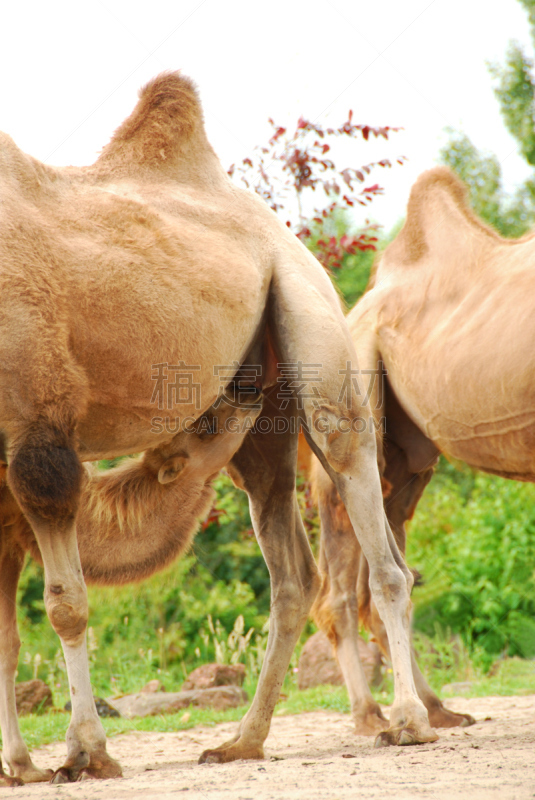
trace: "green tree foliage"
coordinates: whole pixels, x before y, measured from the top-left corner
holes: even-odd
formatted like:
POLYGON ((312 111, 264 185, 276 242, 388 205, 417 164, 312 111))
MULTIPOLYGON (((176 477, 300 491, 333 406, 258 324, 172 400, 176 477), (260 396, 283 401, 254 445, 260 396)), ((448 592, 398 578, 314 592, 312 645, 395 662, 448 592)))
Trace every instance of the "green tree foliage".
MULTIPOLYGON (((535 172, 517 190, 510 199, 503 192, 501 167, 496 155, 481 153, 466 135, 452 131, 450 140, 440 153, 441 161, 452 168, 468 184, 472 204, 476 213, 507 237, 518 237, 525 233, 535 222, 535 172)), ((490 72, 495 81, 494 90, 506 128, 517 142, 520 152, 528 164, 535 168, 535 79, 533 58, 526 55, 518 43, 511 41, 503 65, 493 64, 489 65, 490 72)), ((532 41, 535 47, 535 0, 518 0, 527 12, 532 41)))
POLYGON ((515 238, 521 236, 529 229, 535 218, 535 211, 530 192, 524 184, 511 198, 503 189, 501 166, 495 154, 484 154, 477 149, 467 135, 451 130, 449 142, 441 149, 439 157, 442 162, 456 172, 468 187, 470 202, 475 212, 503 236, 515 238))
MULTIPOLYGON (((523 156, 530 165, 535 166, 535 136, 534 113, 535 92, 534 65, 533 59, 526 55, 518 43, 511 41, 506 56, 505 64, 501 66, 494 64, 490 66, 491 73, 496 80, 495 91, 506 127, 518 143, 523 156)), ((518 0, 527 12, 532 40, 535 46, 535 0, 518 0)))

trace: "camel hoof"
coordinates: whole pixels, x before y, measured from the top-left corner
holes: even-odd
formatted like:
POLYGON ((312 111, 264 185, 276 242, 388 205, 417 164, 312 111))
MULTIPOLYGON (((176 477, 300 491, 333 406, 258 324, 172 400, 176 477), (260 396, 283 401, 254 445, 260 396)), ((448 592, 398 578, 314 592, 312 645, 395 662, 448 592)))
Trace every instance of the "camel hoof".
POLYGON ((12 788, 19 787, 24 785, 24 781, 17 777, 13 776, 9 776, 5 774, 0 775, 0 787, 12 788))
POLYGON ((100 780, 122 777, 122 770, 119 763, 106 754, 91 758, 90 763, 84 765, 83 763, 72 767, 64 766, 57 770, 52 776, 50 783, 57 784, 71 783, 89 779, 100 780))
POLYGON ((72 782, 76 779, 70 776, 72 771, 66 768, 60 768, 54 772, 50 780, 50 784, 59 785, 72 782))
POLYGON ((53 775, 53 771, 50 769, 41 769, 34 766, 30 761, 23 764, 19 763, 11 764, 10 769, 13 777, 21 781, 21 784, 44 782, 50 781, 53 775))
POLYGON ((450 711, 444 707, 429 709, 429 724, 434 728, 468 727, 475 724, 476 720, 469 714, 457 713, 450 711))
POLYGON ((25 772, 21 775, 16 776, 23 780, 24 783, 28 783, 49 782, 54 774, 52 769, 42 769, 34 768, 29 772, 25 772))
POLYGON ((476 724, 476 722, 475 718, 468 714, 463 714, 463 719, 460 724, 460 727, 464 728, 476 724))
POLYGON ((382 715, 375 715, 369 714, 363 718, 359 717, 354 720, 355 724, 354 733, 358 736, 376 736, 380 733, 388 729, 389 723, 382 715))
POLYGON ((201 755, 198 762, 199 764, 224 763, 242 759, 247 760, 260 760, 264 759, 263 746, 247 746, 238 742, 228 745, 223 745, 218 748, 204 751, 201 755))
POLYGON ((438 735, 430 729, 429 733, 420 734, 413 728, 401 726, 389 729, 380 733, 375 740, 374 747, 377 748, 391 746, 409 746, 437 741, 438 735))
POLYGON ((399 738, 399 746, 408 746, 416 744, 416 739, 412 732, 406 729, 401 731, 399 738))

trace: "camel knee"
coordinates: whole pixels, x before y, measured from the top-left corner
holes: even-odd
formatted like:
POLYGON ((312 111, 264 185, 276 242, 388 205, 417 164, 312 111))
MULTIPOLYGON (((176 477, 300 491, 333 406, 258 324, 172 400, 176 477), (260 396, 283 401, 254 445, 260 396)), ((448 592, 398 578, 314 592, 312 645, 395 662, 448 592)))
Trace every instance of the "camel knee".
POLYGON ((70 436, 64 432, 48 426, 31 429, 16 447, 8 469, 8 481, 13 492, 25 513, 31 518, 54 520, 72 519, 76 512, 84 473, 80 462, 70 440, 70 436))
POLYGON ((45 607, 51 624, 62 641, 72 645, 78 644, 85 634, 88 618, 88 607, 86 587, 83 581, 76 581, 69 585, 60 583, 47 585, 45 589, 45 607))
POLYGON ((374 602, 380 617, 384 623, 386 615, 393 611, 400 612, 408 618, 410 613, 410 588, 407 577, 397 565, 393 564, 389 567, 382 566, 374 570, 370 569, 370 585, 374 602))
POLYGON ((376 441, 366 409, 362 408, 363 416, 358 416, 340 404, 332 405, 323 405, 312 413, 312 423, 310 435, 315 444, 322 452, 330 467, 337 473, 350 473, 354 471, 362 453, 369 453, 372 460, 376 465, 376 441))

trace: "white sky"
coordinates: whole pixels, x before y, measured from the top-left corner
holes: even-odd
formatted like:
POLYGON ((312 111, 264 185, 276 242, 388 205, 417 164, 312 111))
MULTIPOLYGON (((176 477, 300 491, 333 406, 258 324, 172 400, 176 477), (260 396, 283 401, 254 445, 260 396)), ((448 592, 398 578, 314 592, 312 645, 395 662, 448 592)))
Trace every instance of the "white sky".
POLYGON ((375 200, 368 213, 388 227, 402 215, 410 187, 419 173, 434 164, 447 125, 464 130, 479 148, 498 154, 509 188, 529 174, 502 122, 485 61, 502 60, 509 40, 515 37, 531 51, 526 15, 517 0, 323 0, 176 0, 90 0, 18 1, 3 7, 0 37, 0 129, 10 134, 24 151, 52 164, 90 164, 120 122, 133 109, 139 88, 161 70, 180 69, 195 79, 200 89, 209 136, 225 167, 249 155, 254 145, 266 141, 269 116, 284 125, 294 125, 299 115, 336 125, 344 121, 349 108, 354 110, 354 121, 372 125, 404 126, 405 131, 375 145, 354 141, 339 166, 359 166, 377 158, 405 155, 410 160, 406 166, 377 171, 372 178, 386 187, 386 197, 375 200))

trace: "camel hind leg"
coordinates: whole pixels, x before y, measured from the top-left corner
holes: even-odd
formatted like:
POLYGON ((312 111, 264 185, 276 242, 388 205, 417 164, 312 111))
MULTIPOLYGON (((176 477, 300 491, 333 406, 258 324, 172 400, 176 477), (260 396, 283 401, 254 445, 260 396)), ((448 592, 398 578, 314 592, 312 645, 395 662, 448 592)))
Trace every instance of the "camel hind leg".
MULTIPOLYGON (((318 462, 314 465, 313 480, 318 498, 322 528, 320 563, 324 581, 313 612, 318 625, 330 635, 348 688, 357 734, 373 733, 372 726, 385 727, 384 720, 377 704, 372 700, 366 683, 362 680, 356 640, 359 624, 363 624, 373 635, 386 658, 390 661, 390 650, 384 625, 371 598, 368 566, 354 537, 349 519, 334 486, 318 462)), ((432 474, 432 467, 418 474, 409 472, 406 455, 393 442, 387 442, 385 448, 385 485, 389 486, 385 504, 388 520, 400 549, 404 554, 406 536, 405 523, 410 518, 432 474)), ((469 714, 458 714, 447 709, 429 686, 419 668, 414 651, 411 646, 412 670, 417 693, 427 709, 431 727, 465 727, 475 722, 469 714)))
POLYGON ((268 393, 264 403, 264 410, 256 425, 255 431, 250 434, 227 468, 236 485, 245 490, 249 495, 251 515, 256 536, 270 573, 271 591, 271 609, 268 642, 257 690, 252 705, 244 718, 234 739, 215 749, 204 751, 199 762, 225 762, 243 758, 252 759, 264 758, 263 744, 268 734, 272 715, 295 645, 306 620, 319 585, 318 573, 299 512, 295 487, 297 440, 288 411, 278 412, 273 394, 268 393), (276 420, 283 423, 277 433, 276 420))
POLYGON ((326 633, 333 647, 347 687, 356 735, 375 735, 388 728, 388 722, 383 715, 379 705, 372 697, 361 661, 358 648, 359 621, 358 595, 357 591, 359 570, 363 559, 361 550, 342 502, 332 482, 315 458, 313 481, 318 503, 321 523, 321 535, 319 565, 322 578, 322 586, 312 610, 312 615, 318 627, 326 633))
POLYGON ((402 558, 385 516, 380 479, 377 464, 377 450, 371 412, 358 383, 359 379, 356 354, 350 335, 327 278, 310 267, 310 288, 299 273, 279 268, 273 287, 272 328, 275 348, 281 362, 307 366, 318 370, 313 378, 301 381, 298 399, 306 426, 308 442, 333 481, 342 499, 370 569, 370 585, 377 608, 386 628, 391 647, 395 689, 395 701, 392 707, 390 728, 379 735, 378 744, 412 744, 437 740, 437 735, 429 724, 427 712, 417 694, 411 667, 410 638, 410 591, 413 579, 402 558))
MULTIPOLYGON (((415 472, 410 469, 407 453, 387 436, 384 443, 385 470, 384 476, 389 485, 390 489, 385 501, 386 514, 401 551, 405 554, 406 534, 405 525, 412 517, 425 489, 433 474, 435 459, 430 460, 420 472, 415 472)), ((428 710, 430 724, 436 728, 466 727, 476 723, 470 714, 453 712, 446 708, 427 682, 418 665, 414 650, 411 646, 411 657, 413 674, 418 695, 428 710)), ((389 658, 389 649, 388 640, 384 626, 379 618, 368 593, 365 603, 370 621, 370 627, 384 654, 389 658)), ((395 408, 397 427, 400 423, 400 412, 395 408)), ((361 586, 360 591, 366 593, 366 586, 361 586)), ((393 405, 391 401, 390 412, 393 405)))

